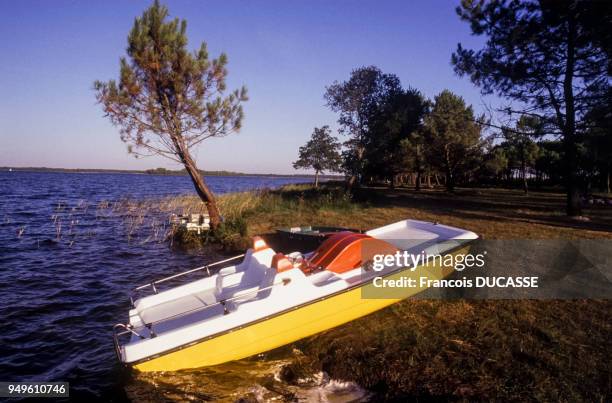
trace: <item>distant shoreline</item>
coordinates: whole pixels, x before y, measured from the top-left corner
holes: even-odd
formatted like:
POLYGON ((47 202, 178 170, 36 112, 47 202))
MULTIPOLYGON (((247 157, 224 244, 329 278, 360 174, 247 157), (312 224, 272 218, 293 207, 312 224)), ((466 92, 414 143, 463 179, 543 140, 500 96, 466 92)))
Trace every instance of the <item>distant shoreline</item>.
MULTIPOLYGON (((0 167, 0 172, 41 172, 64 173, 101 173, 124 174, 158 175, 167 176, 183 176, 187 175, 186 170, 169 170, 162 168, 143 170, 102 169, 61 168, 37 167, 0 167)), ((200 171, 203 176, 234 176, 257 177, 298 177, 315 178, 314 174, 283 174, 249 173, 226 171, 200 171)), ((334 175, 320 175, 320 178, 340 179, 344 176, 334 175)))

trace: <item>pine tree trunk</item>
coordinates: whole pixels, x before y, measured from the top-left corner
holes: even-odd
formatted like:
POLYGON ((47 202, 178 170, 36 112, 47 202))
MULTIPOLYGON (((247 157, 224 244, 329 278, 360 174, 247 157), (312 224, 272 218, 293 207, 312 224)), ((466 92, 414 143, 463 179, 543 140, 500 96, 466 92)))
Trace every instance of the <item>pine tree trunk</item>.
POLYGON ((205 204, 210 218, 210 225, 213 230, 217 229, 221 222, 221 217, 213 193, 210 191, 191 156, 187 149, 183 149, 181 152, 181 158, 186 169, 194 184, 194 186, 198 195, 205 204))
POLYGON ((445 160, 444 160, 446 172, 446 185, 447 191, 451 191, 450 192, 454 191, 454 179, 455 181, 451 167, 451 162, 449 149, 447 144, 445 147, 445 160))
POLYGON ((421 188, 421 176, 422 172, 421 171, 422 165, 420 159, 421 161, 421 154, 420 145, 417 144, 416 149, 415 159, 414 163, 416 167, 417 174, 416 179, 416 183, 415 190, 420 192, 421 188))
POLYGON ((455 179, 451 170, 450 167, 447 167, 446 170, 446 187, 447 191, 451 192, 454 191, 455 183, 455 179))
POLYGON ((528 185, 526 175, 526 164, 525 159, 522 159, 521 164, 521 170, 523 185, 523 189, 526 196, 528 193, 528 185))
POLYGON ((575 50, 576 24, 571 12, 568 16, 568 29, 567 58, 564 81, 565 119, 565 123, 563 126, 564 141, 567 161, 566 163, 567 175, 566 179, 567 183, 567 216, 580 216, 582 212, 579 197, 577 171, 578 171, 577 156, 575 134, 575 105, 573 89, 574 67, 575 50))
MULTIPOLYGON (((567 187, 567 215, 573 217, 581 215, 581 210, 576 172, 577 168, 575 162, 575 155, 571 155, 570 155, 568 159, 567 187)), ((567 152, 570 154, 574 154, 575 150, 567 152)))
POLYGON ((364 162, 365 150, 365 146, 361 145, 357 147, 357 156, 358 170, 357 174, 353 175, 354 179, 351 185, 351 189, 355 185, 361 187, 364 183, 364 162))
POLYGON ((347 182, 347 188, 349 191, 353 189, 357 181, 357 176, 353 174, 353 175, 350 176, 347 182))

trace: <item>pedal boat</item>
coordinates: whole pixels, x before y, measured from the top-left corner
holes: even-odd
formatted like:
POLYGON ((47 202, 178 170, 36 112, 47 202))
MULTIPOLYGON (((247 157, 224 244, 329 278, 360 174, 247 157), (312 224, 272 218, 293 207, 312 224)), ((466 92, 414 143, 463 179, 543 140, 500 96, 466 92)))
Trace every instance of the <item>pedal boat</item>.
POLYGON ((341 232, 328 237, 315 251, 305 254, 296 252, 285 255, 274 251, 260 237, 255 237, 253 246, 245 254, 184 272, 135 288, 129 313, 129 323, 114 325, 114 342, 117 355, 122 363, 140 371, 169 371, 215 365, 259 354, 357 319, 420 292, 423 288, 402 288, 394 291, 393 297, 366 297, 365 293, 375 275, 388 279, 427 276, 431 279, 440 279, 449 275, 454 268, 421 265, 411 272, 410 266, 384 268, 381 272, 372 270, 371 264, 373 255, 406 251, 417 254, 425 251, 428 255, 466 253, 477 236, 472 232, 440 224, 411 220, 405 220, 363 233, 341 232), (162 291, 161 286, 194 276, 200 278, 162 291), (239 263, 215 270, 232 262, 239 263), (151 295, 141 296, 147 290, 151 295))

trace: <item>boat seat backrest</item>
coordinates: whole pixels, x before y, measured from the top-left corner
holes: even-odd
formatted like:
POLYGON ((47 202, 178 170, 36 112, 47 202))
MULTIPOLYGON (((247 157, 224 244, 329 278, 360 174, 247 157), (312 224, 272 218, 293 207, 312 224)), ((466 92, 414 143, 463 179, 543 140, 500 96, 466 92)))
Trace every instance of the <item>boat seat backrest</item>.
MULTIPOLYGON (((276 253, 273 249, 268 247, 262 250, 254 252, 251 252, 250 258, 249 262, 255 261, 265 266, 270 267, 272 262, 272 259, 276 253)), ((245 260, 246 262, 246 255, 245 260)))
POLYGON ((272 291, 269 287, 273 286, 274 282, 276 278, 277 272, 275 269, 269 268, 260 279, 258 286, 261 291, 255 296, 259 299, 267 297, 272 291))
MULTIPOLYGON (((233 270, 225 271, 225 273, 245 271, 254 259, 259 262, 265 264, 272 258, 270 257, 274 255, 274 251, 270 247, 256 251, 251 248, 247 249, 244 256, 242 260, 238 265, 234 266, 229 266, 229 268, 233 268, 233 270)), ((218 272, 223 273, 223 269, 222 269, 218 272)))
POLYGON ((252 254, 254 253, 253 249, 248 249, 245 253, 244 257, 241 262, 237 265, 236 266, 236 272, 240 271, 244 271, 248 265, 248 261, 249 263, 252 258, 252 254))
POLYGON ((270 247, 262 250, 251 253, 249 261, 245 261, 245 268, 238 272, 224 276, 217 277, 216 284, 216 293, 218 297, 222 299, 228 297, 239 290, 244 290, 251 287, 258 287, 268 272, 274 271, 270 266, 275 253, 270 247))
POLYGON ((293 264, 289 259, 287 256, 280 252, 275 254, 272 260, 272 262, 271 267, 276 270, 276 272, 280 273, 294 268, 293 264))

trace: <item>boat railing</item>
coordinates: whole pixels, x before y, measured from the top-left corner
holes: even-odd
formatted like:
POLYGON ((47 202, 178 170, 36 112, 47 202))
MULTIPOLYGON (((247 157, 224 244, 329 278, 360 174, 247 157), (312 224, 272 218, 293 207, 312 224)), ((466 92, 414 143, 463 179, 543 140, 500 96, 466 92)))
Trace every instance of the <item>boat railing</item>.
POLYGON ((122 362, 121 355, 121 351, 120 347, 119 338, 128 334, 132 334, 135 335, 141 339, 145 339, 145 336, 142 335, 134 330, 132 326, 128 324, 129 325, 119 323, 113 326, 113 339, 115 352, 120 363, 122 362), (123 331, 119 331, 119 329, 123 329, 123 331))
POLYGON ((144 290, 148 289, 152 290, 154 294, 158 293, 157 285, 192 273, 200 271, 206 271, 207 275, 211 276, 210 268, 234 261, 238 259, 243 258, 245 254, 234 256, 223 260, 212 263, 192 269, 159 279, 149 283, 138 286, 132 289, 130 293, 130 300, 133 306, 134 304, 134 297, 140 292, 144 290))
MULTIPOLYGON (((144 326, 149 332, 149 337, 153 338, 157 337, 153 327, 155 325, 187 315, 206 310, 219 306, 223 306, 223 315, 231 314, 226 304, 229 302, 245 298, 246 297, 258 294, 265 291, 270 290, 277 286, 286 286, 291 282, 291 278, 283 278, 282 280, 265 287, 259 288, 224 299, 212 304, 184 311, 177 314, 166 317, 159 320, 144 324, 144 326)), ((143 340, 147 338, 147 337, 136 331, 132 325, 128 324, 116 324, 113 328, 113 338, 115 351, 121 363, 121 348, 119 338, 120 337, 130 334, 135 336, 143 340), (118 330, 123 329, 122 332, 118 330)))

